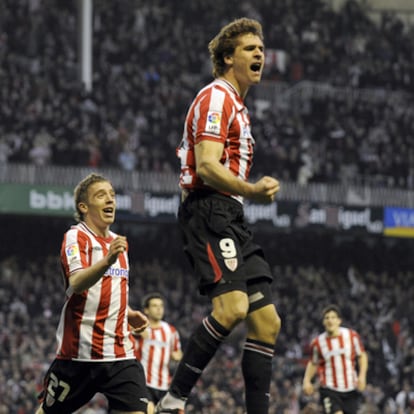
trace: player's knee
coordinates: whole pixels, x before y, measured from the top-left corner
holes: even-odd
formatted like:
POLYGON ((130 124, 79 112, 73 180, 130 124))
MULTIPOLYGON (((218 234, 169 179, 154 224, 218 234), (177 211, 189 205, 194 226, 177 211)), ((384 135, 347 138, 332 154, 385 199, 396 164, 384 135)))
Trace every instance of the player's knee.
POLYGON ((277 338, 281 328, 281 320, 277 313, 273 317, 269 318, 265 318, 260 324, 261 325, 256 326, 255 332, 256 332, 258 337, 265 342, 270 343, 274 343, 277 338))
POLYGON ((235 323, 236 324, 244 320, 247 316, 248 308, 240 304, 241 305, 237 305, 233 308, 229 317, 232 318, 235 323))
POLYGON ((40 406, 35 413, 36 414, 44 414, 44 411, 42 407, 40 406))
POLYGON ((270 325, 271 335, 277 338, 278 335, 281 329, 282 324, 281 319, 278 314, 276 314, 274 320, 275 321, 271 324, 270 325))

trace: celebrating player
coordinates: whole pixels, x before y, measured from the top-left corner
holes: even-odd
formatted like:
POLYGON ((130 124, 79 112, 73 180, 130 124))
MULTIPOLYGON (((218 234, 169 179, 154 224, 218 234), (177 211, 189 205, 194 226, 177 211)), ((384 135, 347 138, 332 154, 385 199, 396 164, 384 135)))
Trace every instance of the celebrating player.
POLYGON ((74 192, 77 224, 71 227, 64 235, 61 251, 61 261, 64 277, 66 299, 62 310, 57 333, 58 346, 56 358, 52 363, 44 379, 44 389, 40 396, 41 404, 36 414, 70 414, 88 402, 98 391, 107 397, 110 412, 114 414, 152 414, 154 405, 148 402, 148 392, 146 388, 144 371, 141 364, 135 358, 132 338, 129 331, 129 325, 139 332, 147 327, 149 321, 141 312, 131 309, 128 305, 128 279, 129 275, 128 246, 126 238, 111 231, 109 226, 114 222, 116 208, 115 193, 111 183, 105 178, 96 174, 90 174, 78 184, 74 192))
POLYGON ((178 366, 168 392, 156 406, 156 413, 184 413, 186 401, 193 387, 220 345, 240 321, 245 321, 247 336, 243 349, 242 370, 245 382, 245 394, 247 413, 263 414, 268 412, 271 374, 275 343, 280 327, 280 320, 273 302, 271 289, 272 273, 261 248, 252 241, 252 234, 243 214, 243 199, 247 198, 262 203, 272 203, 279 188, 279 182, 274 178, 266 176, 253 183, 248 181, 255 142, 250 129, 250 119, 244 100, 250 87, 260 82, 265 59, 262 28, 256 20, 240 18, 225 26, 209 44, 209 48, 215 80, 200 91, 190 107, 186 118, 183 138, 177 152, 181 162, 180 185, 182 189, 182 202, 179 209, 179 220, 184 240, 184 248, 199 279, 199 291, 210 298, 213 310, 202 322, 194 332, 185 349, 183 357, 178 366))

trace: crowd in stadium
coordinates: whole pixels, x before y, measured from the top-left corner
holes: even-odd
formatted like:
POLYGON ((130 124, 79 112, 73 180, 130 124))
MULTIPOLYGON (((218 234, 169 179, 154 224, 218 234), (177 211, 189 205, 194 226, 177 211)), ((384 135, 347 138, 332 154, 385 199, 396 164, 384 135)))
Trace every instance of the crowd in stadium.
MULTIPOLYGON (((280 235, 268 235, 266 241, 267 251, 275 273, 274 299, 282 319, 283 327, 277 344, 273 372, 270 413, 297 414, 311 411, 317 400, 317 393, 311 399, 301 394, 301 383, 311 340, 321 329, 321 309, 329 302, 339 303, 343 312, 344 325, 359 330, 369 356, 368 386, 363 395, 365 403, 370 405, 373 413, 396 414, 396 397, 405 378, 412 381, 414 374, 414 337, 411 329, 414 323, 412 260, 404 261, 407 252, 404 245, 386 249, 380 244, 370 250, 357 243, 345 243, 337 247, 329 247, 327 242, 312 236, 313 248, 308 237, 298 234, 295 239, 280 235), (317 263, 309 257, 324 248, 317 263), (350 257, 355 258, 355 264, 350 262, 350 257)), ((54 355, 56 347, 55 332, 64 293, 57 255, 37 256, 34 251, 28 260, 22 261, 16 256, 9 256, 0 260, 0 321, 2 327, 0 337, 0 413, 28 414, 33 412, 43 375, 54 355)), ((166 319, 177 327, 185 345, 194 325, 205 315, 208 302, 199 296, 194 278, 177 246, 164 256, 164 260, 157 260, 151 252, 157 249, 148 238, 130 240, 131 256, 131 305, 138 308, 144 292, 160 291, 167 299, 166 319)), ((193 391, 188 410, 195 413, 243 413, 243 381, 240 369, 239 353, 243 340, 243 333, 237 329, 222 347, 193 391)), ((105 399, 95 398, 88 408, 95 414, 105 413, 105 399)), ((158 238, 165 234, 165 229, 160 228, 158 238)), ((175 229, 170 231, 173 238, 175 229)))
MULTIPOLYGON (((177 171, 175 148, 180 139, 185 112, 196 90, 211 77, 206 45, 222 22, 242 15, 258 18, 263 24, 267 49, 281 52, 286 61, 268 65, 264 81, 293 84, 306 80, 328 83, 336 88, 361 88, 382 94, 383 99, 373 100, 368 95, 343 92, 337 94, 301 96, 284 105, 271 107, 255 117, 254 90, 248 98, 258 150, 254 173, 266 172, 281 179, 339 183, 348 182, 414 189, 414 63, 413 42, 414 28, 391 13, 384 13, 379 23, 371 20, 363 7, 351 0, 337 13, 320 0, 246 1, 228 0, 220 3, 214 0, 173 2, 136 0, 94 1, 93 90, 88 94, 78 82, 78 35, 76 1, 58 5, 52 0, 4 0, 0 12, 0 163, 33 163, 39 165, 110 166, 139 171, 177 171)), ((317 413, 317 396, 305 400, 300 389, 309 340, 320 330, 320 311, 327 298, 342 305, 346 322, 360 332, 370 358, 368 387, 363 396, 369 413, 397 414, 396 398, 406 377, 414 388, 413 273, 408 268, 400 269, 405 251, 370 251, 373 262, 354 265, 348 258, 363 255, 367 248, 338 249, 334 268, 321 260, 318 264, 302 261, 308 241, 297 241, 294 252, 282 263, 274 256, 274 295, 284 325, 277 346, 271 400, 271 414, 317 413), (393 256, 393 263, 380 264, 384 256, 393 256)), ((0 258, 0 414, 32 414, 44 372, 54 355, 56 326, 63 294, 56 255, 49 251, 39 258, 25 261, 14 255, 0 258)), ((167 319, 176 325, 185 343, 193 325, 205 314, 207 304, 200 300, 188 270, 175 261, 151 262, 142 253, 133 255, 131 301, 137 304, 144 293, 156 289, 167 297, 167 319)), ((204 374, 192 396, 188 409, 198 413, 242 413, 243 382, 238 361, 227 356, 240 354, 242 334, 235 332, 204 374), (221 385, 232 383, 232 390, 221 385)), ((104 400, 97 398, 81 413, 106 414, 104 400)), ((281 249, 269 240, 268 251, 281 249)))
POLYGON ((264 28, 268 59, 264 80, 293 85, 303 81, 323 82, 348 91, 319 97, 305 95, 283 106, 273 105, 260 117, 255 115, 254 88, 248 97, 257 147, 255 173, 275 173, 280 179, 325 182, 352 182, 412 189, 414 185, 413 159, 414 155, 412 90, 414 85, 413 27, 391 13, 384 13, 379 22, 373 21, 359 2, 348 0, 340 11, 331 10, 323 0, 267 1, 250 2, 230 0, 219 4, 215 0, 174 2, 125 0, 114 2, 94 1, 93 68, 93 89, 89 94, 81 87, 78 78, 78 34, 76 2, 67 2, 61 6, 50 0, 5 1, 0 18, 0 58, 2 62, 0 73, 0 156, 2 162, 92 166, 110 166, 139 171, 177 171, 175 149, 180 139, 186 109, 200 85, 212 78, 206 44, 223 21, 243 15, 260 19, 264 28), (366 95, 350 93, 349 89, 380 91, 382 99, 368 99, 366 95))

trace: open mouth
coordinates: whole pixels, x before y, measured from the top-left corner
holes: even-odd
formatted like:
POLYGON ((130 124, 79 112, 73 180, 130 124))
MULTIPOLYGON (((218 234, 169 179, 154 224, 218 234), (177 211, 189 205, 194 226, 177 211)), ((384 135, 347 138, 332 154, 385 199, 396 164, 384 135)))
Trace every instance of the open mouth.
POLYGON ((253 72, 260 73, 261 68, 261 64, 259 63, 253 63, 250 67, 253 72))
POLYGON ((103 209, 104 213, 109 214, 113 214, 114 210, 114 208, 110 207, 105 208, 103 209))

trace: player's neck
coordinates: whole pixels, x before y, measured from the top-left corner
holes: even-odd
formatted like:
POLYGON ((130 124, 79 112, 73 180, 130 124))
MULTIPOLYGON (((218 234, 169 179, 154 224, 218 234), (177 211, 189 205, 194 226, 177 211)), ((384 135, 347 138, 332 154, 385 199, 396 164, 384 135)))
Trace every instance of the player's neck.
POLYGON ((244 100, 244 99, 247 94, 249 88, 247 87, 243 87, 234 75, 232 71, 228 71, 228 72, 221 76, 220 78, 230 84, 241 98, 244 100))
POLYGON ((161 326, 161 321, 159 320, 150 320, 149 323, 150 321, 150 326, 153 328, 157 328, 161 326))
POLYGON ((107 238, 109 235, 109 226, 105 225, 101 226, 97 225, 92 221, 85 218, 84 223, 95 235, 100 237, 107 238))

